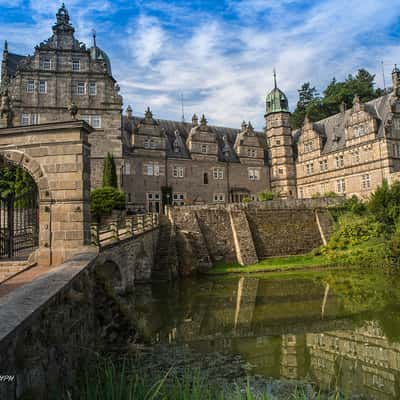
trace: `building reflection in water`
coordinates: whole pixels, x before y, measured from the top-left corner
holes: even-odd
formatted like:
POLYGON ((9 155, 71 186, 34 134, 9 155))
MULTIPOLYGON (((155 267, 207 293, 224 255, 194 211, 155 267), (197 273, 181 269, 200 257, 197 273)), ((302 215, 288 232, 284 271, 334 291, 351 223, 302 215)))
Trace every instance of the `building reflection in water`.
POLYGON ((393 400, 400 398, 400 343, 388 341, 378 322, 362 318, 355 313, 347 312, 340 299, 327 285, 320 285, 310 280, 278 281, 242 277, 237 280, 218 282, 189 283, 168 294, 169 301, 165 302, 165 293, 154 292, 160 297, 158 302, 151 301, 153 311, 147 315, 154 320, 155 310, 165 322, 155 324, 152 338, 169 343, 188 343, 194 348, 202 352, 216 351, 240 355, 253 366, 253 373, 280 378, 312 380, 325 389, 340 388, 343 392, 362 395, 368 399, 393 400))

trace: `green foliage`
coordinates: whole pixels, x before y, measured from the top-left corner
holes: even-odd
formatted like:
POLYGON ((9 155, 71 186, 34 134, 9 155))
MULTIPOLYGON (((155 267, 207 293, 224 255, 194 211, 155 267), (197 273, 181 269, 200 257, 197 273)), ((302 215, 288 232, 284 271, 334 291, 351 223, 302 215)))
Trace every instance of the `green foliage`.
POLYGON ((112 154, 108 153, 107 156, 104 161, 103 168, 103 187, 109 187, 118 188, 118 182, 117 178, 116 167, 114 158, 112 154))
POLYGON ((265 190, 266 191, 259 192, 257 196, 259 201, 266 201, 273 200, 276 198, 276 194, 274 192, 265 190))
POLYGON ((385 179, 381 186, 377 188, 375 192, 371 196, 368 206, 369 211, 375 216, 377 220, 383 224, 387 232, 391 233, 395 230, 395 226, 400 216, 400 182, 396 182, 390 188, 387 181, 385 179))
POLYGON ((355 76, 349 75, 345 81, 339 83, 334 77, 325 89, 321 98, 318 94, 316 88, 311 86, 310 82, 304 83, 299 91, 299 99, 296 108, 291 117, 291 125, 293 129, 301 128, 303 124, 306 114, 311 121, 317 121, 325 118, 340 112, 340 108, 342 103, 348 108, 352 107, 354 98, 357 94, 362 102, 367 102, 382 95, 382 90, 374 88, 374 80, 375 76, 371 74, 365 69, 360 69, 355 76))
MULTIPOLYGON (((0 169, 0 194, 2 197, 6 197, 10 195, 17 197, 19 197, 33 189, 36 185, 30 174, 21 167, 17 166, 5 166, 0 169)), ((22 204, 18 204, 18 206, 22 206, 22 204)))
POLYGON ((374 238, 379 238, 383 230, 382 225, 369 216, 362 216, 348 213, 339 217, 336 228, 329 241, 328 246, 331 249, 344 249, 355 246, 374 238))
POLYGON ((340 216, 349 213, 356 215, 366 215, 368 209, 368 205, 357 197, 355 194, 351 198, 345 199, 338 205, 328 208, 334 220, 337 222, 340 216))
POLYGON ((91 211, 92 215, 95 219, 99 221, 101 217, 106 215, 110 215, 113 209, 125 209, 125 198, 124 193, 112 187, 104 187, 96 189, 91 192, 91 211))

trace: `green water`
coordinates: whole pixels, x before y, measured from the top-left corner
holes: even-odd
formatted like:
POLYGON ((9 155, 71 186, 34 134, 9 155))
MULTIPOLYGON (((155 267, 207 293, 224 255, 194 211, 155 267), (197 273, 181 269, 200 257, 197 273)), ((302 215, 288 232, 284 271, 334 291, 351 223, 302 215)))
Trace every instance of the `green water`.
POLYGON ((338 388, 345 393, 362 395, 366 399, 400 399, 400 280, 397 275, 360 271, 330 271, 332 272, 304 275, 293 275, 288 277, 265 275, 238 277, 186 280, 169 285, 165 283, 141 286, 137 288, 133 299, 141 333, 148 343, 164 343, 171 346, 185 344, 200 353, 219 352, 225 354, 239 355, 252 366, 251 373, 268 377, 306 380, 317 384, 324 389, 338 388))

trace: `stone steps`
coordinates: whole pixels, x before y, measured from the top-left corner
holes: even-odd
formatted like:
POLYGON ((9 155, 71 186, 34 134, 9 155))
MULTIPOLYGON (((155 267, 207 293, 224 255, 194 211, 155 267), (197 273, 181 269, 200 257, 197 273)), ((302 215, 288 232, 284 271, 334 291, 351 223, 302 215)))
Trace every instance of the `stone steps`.
POLYGON ((4 282, 14 276, 32 267, 35 263, 30 262, 26 261, 1 261, 0 264, 0 284, 4 282))

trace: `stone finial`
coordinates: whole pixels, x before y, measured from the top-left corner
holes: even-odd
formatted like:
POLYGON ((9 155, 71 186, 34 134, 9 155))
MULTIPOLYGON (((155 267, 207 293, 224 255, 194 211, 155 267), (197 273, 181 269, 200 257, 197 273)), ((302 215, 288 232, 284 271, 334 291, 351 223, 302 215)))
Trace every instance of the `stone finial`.
POLYGON ((78 108, 76 104, 72 101, 68 108, 68 110, 70 113, 70 114, 75 121, 76 117, 76 116, 78 112, 78 108))
POLYGON ((151 112, 150 107, 147 107, 146 111, 145 112, 145 118, 148 119, 152 119, 153 117, 152 110, 151 112))
POLYGON ((132 117, 132 110, 133 112, 131 105, 128 105, 127 109, 126 110, 127 115, 130 120, 132 117))
POLYGON ((398 93, 400 88, 400 71, 396 63, 392 72, 392 78, 393 90, 395 94, 398 98, 400 93, 398 93))
POLYGON ((254 130, 254 129, 250 121, 248 121, 247 129, 249 132, 253 132, 254 130))
POLYGON ((346 104, 343 100, 340 105, 340 112, 343 113, 346 111, 346 104))
POLYGON ((198 118, 196 114, 193 114, 192 119, 192 124, 193 126, 197 126, 198 124, 198 118))
POLYGON ((174 133, 175 137, 179 137, 180 135, 180 134, 179 130, 175 130, 174 133))
POLYGON ((69 16, 68 12, 64 3, 62 3, 62 5, 58 11, 56 15, 58 25, 63 23, 68 25, 69 23, 69 16))
POLYGON ((241 126, 241 130, 244 131, 247 129, 247 125, 245 121, 243 119, 241 126))
POLYGON ((202 118, 201 119, 200 124, 203 126, 207 125, 207 121, 208 123, 207 119, 206 119, 204 114, 202 114, 202 118))
POLYGON ((353 105, 358 104, 360 104, 361 103, 360 98, 357 94, 354 96, 353 103, 353 105))

